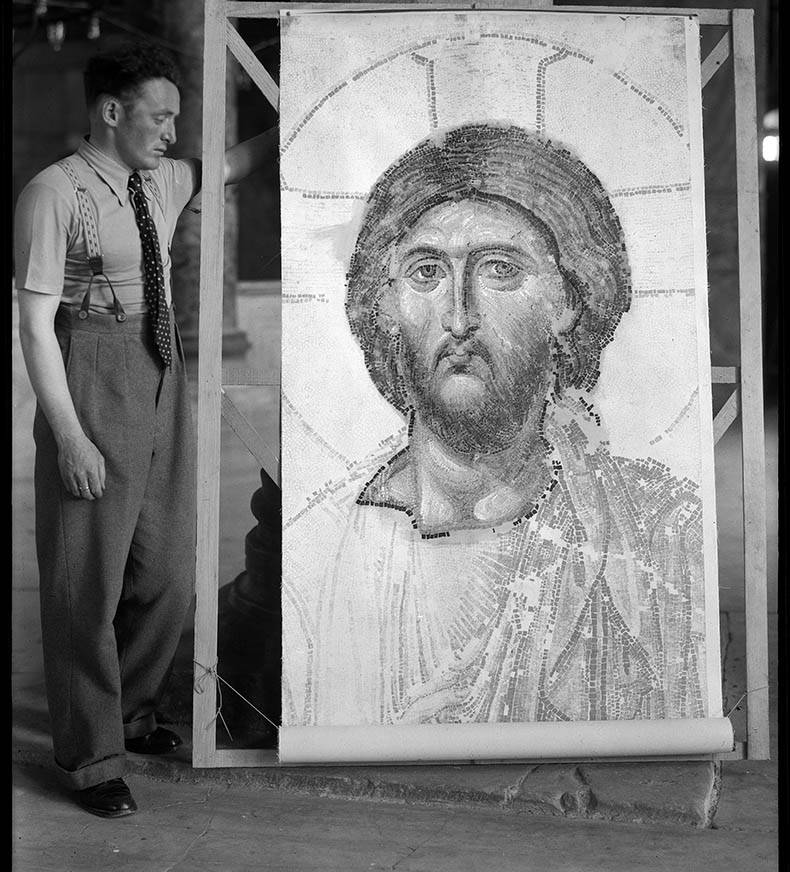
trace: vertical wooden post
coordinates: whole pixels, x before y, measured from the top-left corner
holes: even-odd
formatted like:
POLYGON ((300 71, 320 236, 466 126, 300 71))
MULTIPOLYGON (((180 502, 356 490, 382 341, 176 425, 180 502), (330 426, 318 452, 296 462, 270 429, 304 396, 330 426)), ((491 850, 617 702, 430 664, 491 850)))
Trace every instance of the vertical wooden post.
POLYGON ((224 263, 224 193, 223 158, 225 147, 225 89, 226 85, 225 0, 204 0, 205 29, 204 44, 203 147, 199 335, 200 351, 198 373, 198 412, 200 423, 197 448, 197 519, 195 653, 195 673, 198 692, 194 695, 193 720, 193 765, 198 768, 212 765, 216 747, 216 684, 213 675, 205 675, 205 669, 215 670, 217 651, 220 444, 221 422, 221 353, 222 295, 224 263))
POLYGON ((734 77, 740 307, 741 407, 743 470, 745 603, 747 678, 747 756, 751 759, 769 759, 769 747, 766 531, 764 419, 762 368, 762 309, 759 195, 753 11, 749 9, 733 9, 732 14, 734 77))

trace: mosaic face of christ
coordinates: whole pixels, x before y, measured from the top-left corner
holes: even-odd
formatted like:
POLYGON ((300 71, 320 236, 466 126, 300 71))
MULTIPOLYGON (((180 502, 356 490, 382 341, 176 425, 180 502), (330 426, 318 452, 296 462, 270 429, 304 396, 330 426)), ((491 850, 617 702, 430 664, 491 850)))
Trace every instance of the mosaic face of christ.
POLYGON ((376 389, 408 421, 408 445, 375 472, 358 496, 357 503, 406 512, 424 537, 449 535, 452 530, 495 527, 506 522, 517 523, 535 513, 557 483, 560 466, 549 432, 555 410, 573 403, 572 395, 592 389, 598 380, 600 356, 630 303, 630 274, 622 229, 602 184, 570 150, 518 127, 482 123, 435 133, 398 158, 379 177, 368 196, 347 275, 346 315, 376 389))
POLYGON ((576 314, 566 306, 566 287, 557 262, 557 245, 550 233, 525 211, 494 199, 462 199, 442 203, 425 212, 394 248, 390 261, 390 290, 381 298, 380 314, 400 335, 400 368, 415 411, 430 430, 447 446, 458 453, 477 455, 501 451, 526 431, 537 436, 544 402, 554 377, 551 352, 553 341, 572 327, 576 314))

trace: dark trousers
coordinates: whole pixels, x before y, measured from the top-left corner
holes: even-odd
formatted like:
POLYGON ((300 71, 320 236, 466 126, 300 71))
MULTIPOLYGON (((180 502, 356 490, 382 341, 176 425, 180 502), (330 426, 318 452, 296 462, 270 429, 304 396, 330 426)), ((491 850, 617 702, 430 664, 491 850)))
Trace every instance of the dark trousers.
POLYGON ((64 487, 59 473, 54 438, 40 407, 34 421, 36 527, 45 674, 55 760, 60 775, 69 787, 79 789, 122 775, 125 769, 124 739, 143 735, 156 728, 155 709, 164 689, 194 588, 195 538, 195 487, 193 431, 182 347, 172 318, 173 368, 163 368, 154 347, 147 315, 130 316, 122 324, 112 315, 92 314, 83 322, 70 307, 60 306, 54 325, 63 355, 70 390, 82 428, 104 456, 106 468, 105 494, 94 502, 74 497, 64 487))

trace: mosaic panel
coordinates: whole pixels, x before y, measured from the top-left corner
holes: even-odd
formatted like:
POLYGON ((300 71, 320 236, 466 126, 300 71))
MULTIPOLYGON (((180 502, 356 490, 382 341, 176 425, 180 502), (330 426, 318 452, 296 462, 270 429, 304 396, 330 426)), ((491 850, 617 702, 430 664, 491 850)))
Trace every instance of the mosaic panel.
POLYGON ((699 104, 693 89, 695 29, 688 18, 483 12, 292 15, 283 24, 281 147, 283 270, 283 726, 707 717, 720 715, 716 573, 699 104))

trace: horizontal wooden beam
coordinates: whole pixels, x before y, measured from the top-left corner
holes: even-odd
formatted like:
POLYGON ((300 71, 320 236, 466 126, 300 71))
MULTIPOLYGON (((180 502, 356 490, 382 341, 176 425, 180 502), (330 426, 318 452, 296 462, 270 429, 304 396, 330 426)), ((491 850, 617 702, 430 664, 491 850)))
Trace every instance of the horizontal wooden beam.
POLYGON ((226 13, 229 17, 277 17, 281 11, 326 11, 349 12, 385 11, 409 11, 413 9, 420 11, 430 10, 437 11, 494 9, 520 11, 551 8, 552 0, 485 0, 461 0, 455 3, 450 0, 427 0, 417 3, 392 2, 392 0, 364 0, 364 2, 333 2, 329 0, 322 2, 309 2, 309 0, 294 2, 244 2, 227 2, 226 13))
POLYGON ((715 755, 715 759, 720 760, 742 760, 747 759, 747 743, 743 741, 735 741, 733 750, 731 752, 715 755))
POLYGON ((711 371, 713 383, 726 384, 735 384, 739 383, 740 377, 740 372, 739 367, 733 366, 712 366, 711 371))
POLYGON ((211 766, 216 767, 237 768, 260 767, 274 767, 279 766, 277 751, 272 749, 216 749, 211 766))
POLYGON ((281 292, 281 279, 264 279, 262 280, 238 280, 236 284, 236 291, 238 296, 262 296, 279 295, 281 292))
POLYGON ((538 6, 525 2, 484 2, 468 2, 447 3, 421 3, 411 4, 384 2, 367 2, 363 4, 343 4, 331 2, 278 3, 264 2, 227 2, 226 7, 227 17, 246 18, 279 18, 280 11, 311 12, 351 12, 355 13, 409 11, 461 11, 466 10, 537 11, 555 13, 573 12, 595 14, 609 13, 623 15, 651 15, 698 16, 701 25, 730 25, 731 13, 728 9, 645 7, 609 7, 573 6, 551 7, 538 6))
MULTIPOLYGON (((515 763, 533 765, 557 763, 576 763, 629 762, 684 762, 730 760, 745 760, 745 742, 735 741, 733 751, 725 753, 706 755, 656 756, 618 758, 576 758, 572 759, 560 758, 555 760, 537 759, 508 760, 503 762, 510 764, 515 763)), ((217 749, 210 765, 214 767, 240 768, 251 767, 280 767, 277 751, 270 749, 217 749)), ((289 764, 286 768, 299 768, 298 765, 289 764)), ((409 765, 433 765, 431 764, 413 763, 409 765)), ((322 766, 318 763, 312 763, 308 766, 322 766)))
POLYGON ((222 366, 222 386, 255 386, 280 387, 280 373, 279 368, 263 369, 252 367, 238 367, 222 366))

